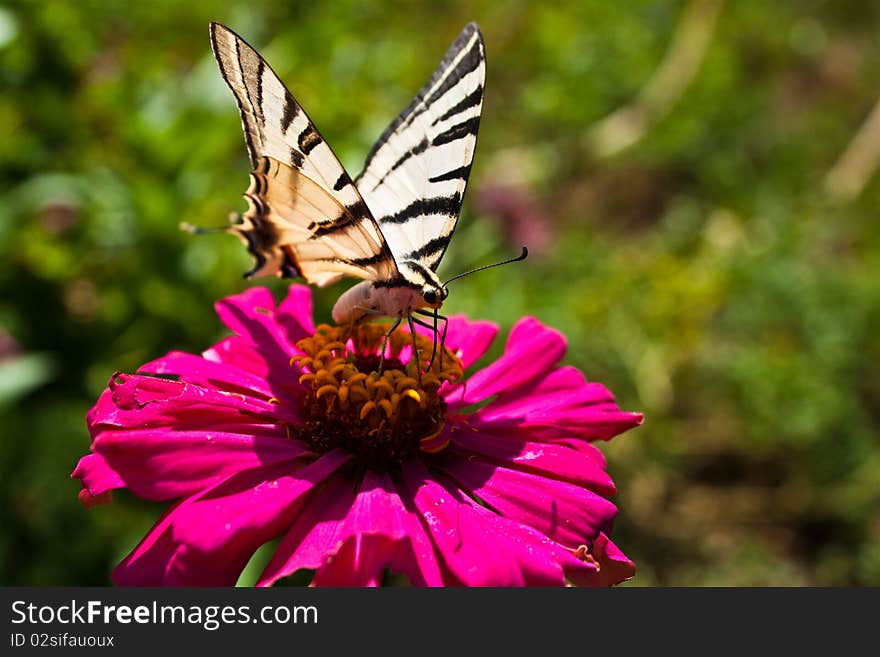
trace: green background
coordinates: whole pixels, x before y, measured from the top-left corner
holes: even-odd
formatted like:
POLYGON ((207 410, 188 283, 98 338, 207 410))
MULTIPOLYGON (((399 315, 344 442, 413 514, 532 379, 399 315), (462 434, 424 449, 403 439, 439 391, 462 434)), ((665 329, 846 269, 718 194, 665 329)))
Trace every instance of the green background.
MULTIPOLYGON (((405 2, 64 2, 4 3, 0 14, 0 585, 104 585, 111 569, 158 516, 161 507, 118 492, 113 505, 84 510, 69 472, 89 446, 83 417, 115 370, 130 371, 173 348, 198 352, 225 334, 211 307, 214 300, 254 285, 241 279, 251 260, 231 235, 196 237, 178 231, 179 221, 216 227, 242 208, 248 168, 237 112, 209 51, 208 22, 221 20, 262 51, 354 174, 374 139, 426 80, 457 33, 470 19, 480 23, 488 49, 488 78, 479 143, 464 212, 440 274, 449 275, 532 248, 530 260, 456 281, 445 309, 496 321, 505 333, 521 315, 532 314, 567 334, 569 361, 614 391, 622 408, 646 413, 645 425, 602 446, 619 489, 614 539, 639 565, 634 585, 880 585, 880 378, 879 181, 873 176, 880 125, 863 127, 880 95, 880 5, 860 1, 771 3, 763 0, 611 3, 593 0, 575 3, 405 2)), ((317 315, 324 318, 344 285, 317 292, 317 315)), ((280 297, 284 282, 267 281, 280 297)))

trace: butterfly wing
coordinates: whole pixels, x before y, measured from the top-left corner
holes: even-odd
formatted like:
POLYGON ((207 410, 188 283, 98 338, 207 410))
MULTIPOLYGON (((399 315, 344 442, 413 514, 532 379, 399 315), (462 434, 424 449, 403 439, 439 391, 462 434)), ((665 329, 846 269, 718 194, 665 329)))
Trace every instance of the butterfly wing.
POLYGON ((466 26, 448 50, 440 65, 409 106, 390 124, 370 151, 363 171, 355 181, 362 196, 372 211, 397 262, 414 261, 435 272, 452 236, 460 211, 473 159, 482 106, 485 77, 485 49, 482 36, 475 23, 466 26))
POLYGON ((239 107, 247 148, 254 170, 245 196, 250 206, 239 223, 228 229, 242 239, 255 259, 255 267, 246 276, 301 275, 309 282, 324 286, 348 275, 370 280, 392 280, 398 275, 395 261, 378 225, 350 177, 304 111, 262 57, 232 30, 213 22, 210 30, 213 51, 223 77, 235 96, 239 107))

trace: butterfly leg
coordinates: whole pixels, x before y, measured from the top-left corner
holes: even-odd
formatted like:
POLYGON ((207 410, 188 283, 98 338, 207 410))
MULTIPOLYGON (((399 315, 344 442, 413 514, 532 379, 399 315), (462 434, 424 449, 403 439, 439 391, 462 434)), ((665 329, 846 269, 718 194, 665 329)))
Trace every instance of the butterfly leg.
POLYGON ((446 334, 448 326, 448 319, 445 315, 440 315, 435 308, 433 314, 421 309, 414 310, 414 312, 433 319, 433 325, 430 325, 425 322, 416 319, 416 322, 427 328, 431 328, 433 332, 433 346, 431 358, 428 366, 428 370, 432 368, 437 351, 437 332, 438 320, 442 320, 444 323, 443 333, 441 339, 440 366, 442 371, 442 350, 445 345, 446 334))
MULTIPOLYGON (((436 320, 434 324, 431 324, 413 316, 412 321, 416 324, 432 330, 433 334, 433 345, 432 354, 425 371, 430 371, 433 365, 434 359, 436 353, 437 335, 437 331, 436 320)), ((441 354, 441 370, 442 368, 442 352, 441 354)))
POLYGON ((407 319, 413 343, 413 355, 410 362, 415 361, 417 377, 420 387, 421 385, 421 365, 417 343, 413 317, 411 312, 407 310, 407 319))
MULTIPOLYGON (((354 307, 354 309, 362 312, 362 316, 353 316, 349 323, 349 335, 353 337, 355 327, 368 320, 369 316, 376 317, 385 317, 385 314, 373 308, 358 305, 354 307)), ((399 319, 398 321, 387 333, 386 339, 400 323, 399 319)))
POLYGON ((395 321, 389 330, 384 334, 382 342, 378 372, 381 377, 381 375, 383 370, 385 354, 387 343, 390 336, 402 322, 402 315, 398 315, 395 321))
POLYGON ((447 334, 448 326, 448 317, 437 314, 437 319, 442 319, 444 323, 443 332, 441 338, 440 363, 440 369, 442 372, 443 366, 442 360, 443 358, 443 354, 445 350, 445 342, 447 334))

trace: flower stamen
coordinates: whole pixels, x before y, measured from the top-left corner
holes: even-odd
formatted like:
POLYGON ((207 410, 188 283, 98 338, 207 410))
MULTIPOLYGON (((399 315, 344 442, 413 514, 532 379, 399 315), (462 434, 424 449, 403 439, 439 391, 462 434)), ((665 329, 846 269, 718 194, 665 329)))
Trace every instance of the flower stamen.
POLYGON ((314 335, 300 340, 296 345, 304 354, 290 359, 302 372, 298 380, 309 390, 302 403, 306 419, 302 426, 294 429, 297 437, 319 453, 338 448, 351 452, 363 468, 379 471, 396 470, 403 462, 420 454, 430 454, 442 451, 447 443, 437 440, 445 423, 446 404, 438 392, 443 385, 458 380, 462 375, 461 363, 444 347, 446 358, 429 361, 421 355, 431 353, 431 340, 419 335, 414 336, 397 331, 388 336, 387 327, 380 324, 362 324, 352 327, 319 326, 314 335))

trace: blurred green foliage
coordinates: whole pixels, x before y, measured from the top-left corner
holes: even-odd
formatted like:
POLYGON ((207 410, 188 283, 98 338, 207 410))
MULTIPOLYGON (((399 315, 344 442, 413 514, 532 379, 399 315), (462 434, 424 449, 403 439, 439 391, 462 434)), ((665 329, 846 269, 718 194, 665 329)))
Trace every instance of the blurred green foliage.
MULTIPOLYGON (((303 104, 350 171, 357 172, 372 141, 423 83, 463 24, 476 19, 486 36, 489 73, 479 145, 463 218, 441 271, 449 274, 515 253, 524 240, 535 248, 527 263, 488 271, 456 283, 445 309, 496 321, 506 330, 524 313, 564 330, 570 341, 568 360, 614 390, 622 407, 646 413, 645 425, 603 446, 619 489, 615 540, 639 564, 636 585, 880 585, 880 276, 880 184, 870 165, 855 193, 836 194, 827 177, 880 96, 880 6, 862 2, 737 0, 711 15, 720 2, 443 3, 208 2, 6 2, 0 9, 0 471, 0 585, 104 585, 112 568, 158 516, 159 507, 120 492, 114 504, 86 511, 68 474, 89 445, 83 416, 115 370, 130 371, 173 348, 198 352, 223 335, 212 301, 252 285, 240 278, 251 262, 236 239, 223 235, 196 238, 178 231, 178 221, 221 226, 231 211, 240 211, 248 167, 236 108, 213 63, 206 31, 210 19, 228 24, 259 48, 303 104), (691 27, 708 39, 706 50, 685 50, 694 78, 677 59, 667 75, 681 83, 645 89, 681 35, 683 16, 695 11, 691 27), (590 147, 603 119, 620 110, 645 120, 630 146, 610 153, 590 147)), ((317 314, 324 318, 342 286, 318 292, 317 314)), ((280 296, 286 283, 264 280, 280 296)))

